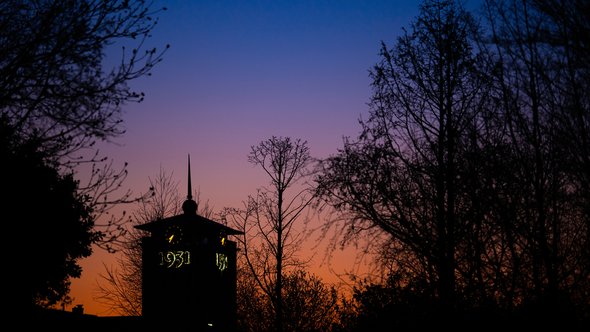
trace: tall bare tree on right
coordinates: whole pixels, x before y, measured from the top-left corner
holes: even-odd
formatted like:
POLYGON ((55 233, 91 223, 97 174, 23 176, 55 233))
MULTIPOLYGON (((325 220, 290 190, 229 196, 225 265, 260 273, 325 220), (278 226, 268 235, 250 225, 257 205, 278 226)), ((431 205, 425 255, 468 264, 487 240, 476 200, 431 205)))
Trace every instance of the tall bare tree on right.
POLYGON ((479 69, 477 51, 473 46, 473 38, 476 28, 473 17, 454 1, 425 1, 421 6, 421 11, 409 30, 400 37, 392 49, 382 44, 380 61, 371 72, 373 95, 369 105, 371 109, 367 120, 361 120, 362 131, 356 141, 345 139, 343 148, 335 155, 324 160, 322 170, 316 178, 319 195, 340 214, 340 218, 326 224, 340 230, 344 242, 361 237, 372 239, 371 244, 377 245, 388 262, 390 273, 410 273, 415 280, 423 280, 432 296, 439 304, 441 318, 448 318, 457 304, 459 266, 458 259, 466 234, 465 230, 473 226, 472 221, 463 215, 472 205, 463 190, 467 172, 465 158, 468 147, 477 143, 475 127, 479 125, 487 83, 479 69))

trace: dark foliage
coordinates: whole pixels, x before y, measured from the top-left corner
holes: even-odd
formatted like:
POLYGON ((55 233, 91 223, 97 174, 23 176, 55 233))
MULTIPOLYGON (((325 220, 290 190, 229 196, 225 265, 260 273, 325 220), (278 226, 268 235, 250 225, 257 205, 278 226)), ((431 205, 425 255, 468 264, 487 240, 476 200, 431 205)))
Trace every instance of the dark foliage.
POLYGON ((32 305, 45 307, 67 299, 70 285, 70 278, 80 277, 81 271, 78 260, 91 254, 91 244, 100 239, 100 233, 93 231, 94 222, 91 216, 92 209, 88 204, 88 198, 78 194, 78 184, 71 174, 61 175, 54 164, 49 163, 35 140, 22 140, 3 118, 0 124, 0 180, 2 184, 0 200, 3 211, 12 211, 3 217, 5 256, 5 263, 12 273, 6 275, 10 296, 4 298, 7 302, 21 308, 26 308, 32 305))
POLYGON ((493 303, 481 303, 477 306, 467 305, 462 306, 450 314, 445 310, 429 295, 427 285, 420 280, 410 279, 401 275, 390 275, 382 285, 368 282, 361 282, 355 287, 352 299, 346 303, 346 307, 341 312, 339 328, 333 331, 423 331, 427 330, 480 331, 495 331, 504 329, 513 330, 543 330, 584 331, 588 325, 587 321, 575 318, 571 311, 572 307, 561 301, 562 310, 558 312, 552 309, 553 305, 531 304, 525 304, 517 310, 510 310, 499 307, 493 303))
MULTIPOLYGON (((338 324, 338 313, 341 299, 335 288, 326 284, 317 276, 300 269, 284 274, 283 295, 283 316, 283 331, 305 332, 333 331, 338 324)), ((266 331, 277 331, 274 319, 275 312, 273 308, 274 303, 257 287, 256 282, 252 277, 242 271, 238 279, 238 331, 255 331, 259 332, 266 331)))

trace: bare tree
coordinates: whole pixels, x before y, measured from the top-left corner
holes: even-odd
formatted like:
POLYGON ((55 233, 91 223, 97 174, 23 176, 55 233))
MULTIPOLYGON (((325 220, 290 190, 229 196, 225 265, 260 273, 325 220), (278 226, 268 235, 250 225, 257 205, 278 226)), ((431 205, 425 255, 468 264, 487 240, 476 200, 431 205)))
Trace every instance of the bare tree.
POLYGON ((327 223, 325 228, 334 227, 340 229, 342 237, 349 240, 362 235, 385 240, 373 243, 386 250, 390 268, 397 270, 405 270, 429 283, 432 296, 440 299, 442 311, 452 311, 456 304, 458 263, 457 254, 468 222, 463 216, 462 178, 464 171, 463 151, 471 142, 467 134, 477 124, 486 84, 477 66, 478 57, 473 48, 472 38, 476 32, 473 17, 454 1, 425 1, 410 31, 403 34, 392 49, 382 44, 380 61, 371 72, 373 95, 370 103, 371 111, 367 121, 361 120, 362 132, 356 141, 345 139, 344 146, 336 155, 324 160, 322 170, 316 178, 319 193, 326 202, 340 213, 340 218, 333 220, 344 224, 327 223))
POLYGON ((587 259, 589 238, 588 197, 588 142, 590 138, 588 128, 588 96, 580 92, 588 88, 588 47, 587 4, 580 1, 486 1, 486 14, 494 47, 492 57, 497 66, 494 77, 496 82, 498 99, 503 101, 499 107, 507 128, 505 140, 510 142, 516 158, 512 159, 513 169, 517 176, 515 180, 520 191, 515 193, 510 208, 516 212, 502 228, 503 232, 513 240, 516 258, 508 271, 511 279, 517 279, 521 303, 523 297, 554 312, 570 315, 568 304, 572 296, 579 297, 579 290, 587 289, 590 272, 587 259))
MULTIPOLYGON (((78 191, 93 208, 94 220, 107 213, 112 205, 133 200, 131 192, 127 191, 117 196, 127 173, 126 167, 116 171, 111 161, 101 155, 96 146, 97 142, 108 141, 123 134, 121 112, 125 102, 142 102, 144 95, 129 88, 128 82, 151 73, 153 67, 162 60, 163 51, 144 47, 158 21, 157 16, 164 8, 151 8, 152 4, 145 1, 107 1, 89 0, 63 1, 24 1, 8 0, 0 3, 0 113, 23 138, 37 140, 49 159, 58 164, 61 172, 77 174, 86 164, 90 168, 88 181, 80 184, 78 191), (120 54, 120 61, 114 61, 111 68, 107 67, 106 55, 111 60, 120 54)), ((96 229, 103 234, 95 243, 106 249, 113 250, 115 241, 126 232, 123 225, 125 218, 105 218, 94 224, 96 229)))
POLYGON ((308 174, 308 167, 311 159, 307 142, 297 139, 274 137, 261 142, 256 146, 252 146, 248 159, 252 164, 261 167, 270 179, 270 188, 260 188, 256 195, 249 197, 243 209, 225 209, 222 213, 222 219, 227 221, 233 228, 243 231, 244 235, 237 238, 245 264, 258 286, 270 300, 274 311, 274 331, 284 331, 284 322, 283 275, 290 266, 301 264, 296 255, 303 239, 302 232, 294 226, 310 204, 312 198, 306 186, 302 182, 308 174))
POLYGON ((471 17, 452 1, 425 1, 410 33, 405 32, 391 51, 383 46, 382 61, 372 70, 373 96, 368 120, 360 122, 364 129, 357 140, 345 139, 344 148, 324 162, 322 171, 316 179, 321 197, 338 212, 338 217, 326 224, 326 230, 335 228, 345 243, 362 235, 383 240, 377 242, 382 249, 381 262, 395 275, 407 278, 401 287, 419 279, 426 282, 417 283, 449 309, 456 305, 478 307, 494 305, 518 314, 521 308, 536 315, 540 322, 568 322, 574 313, 572 302, 588 317, 588 200, 588 95, 580 92, 587 90, 588 80, 586 3, 543 0, 485 1, 487 35, 478 30, 471 17))

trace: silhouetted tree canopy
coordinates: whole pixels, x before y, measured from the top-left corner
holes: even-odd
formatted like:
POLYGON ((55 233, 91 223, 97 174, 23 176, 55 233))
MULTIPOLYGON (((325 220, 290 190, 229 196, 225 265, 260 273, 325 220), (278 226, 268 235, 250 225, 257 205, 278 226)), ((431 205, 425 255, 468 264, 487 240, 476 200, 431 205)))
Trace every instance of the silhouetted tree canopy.
MULTIPOLYGON (((322 331, 334 331, 340 322, 338 315, 341 299, 335 288, 326 284, 317 276, 300 269, 285 273, 283 277, 283 310, 284 331, 299 331, 303 332, 322 331)), ((238 278, 238 331, 251 332, 276 331, 274 324, 275 311, 273 302, 257 285, 256 280, 242 269, 238 278)))
POLYGON ((71 174, 62 175, 55 164, 47 161, 38 141, 22 139, 3 119, 0 123, 0 174, 2 174, 2 188, 0 201, 4 212, 11 211, 3 217, 5 256, 5 264, 13 273, 5 274, 10 296, 5 296, 6 302, 21 309, 36 306, 47 307, 66 300, 70 285, 69 279, 80 277, 82 271, 77 261, 92 254, 91 245, 100 239, 101 234, 93 230, 92 207, 88 205, 89 199, 78 192, 78 183, 71 174))

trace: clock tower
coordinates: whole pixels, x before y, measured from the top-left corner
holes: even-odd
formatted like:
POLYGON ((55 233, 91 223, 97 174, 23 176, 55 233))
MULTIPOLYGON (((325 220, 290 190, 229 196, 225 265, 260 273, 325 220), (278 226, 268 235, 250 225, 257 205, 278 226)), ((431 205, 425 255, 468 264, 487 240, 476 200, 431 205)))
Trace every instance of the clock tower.
POLYGON ((235 331, 236 319, 236 244, 227 237, 241 232, 197 214, 197 204, 191 197, 190 156, 188 166, 188 198, 182 205, 183 213, 178 215, 136 226, 136 228, 149 232, 142 240, 142 314, 147 323, 177 331, 235 331))

